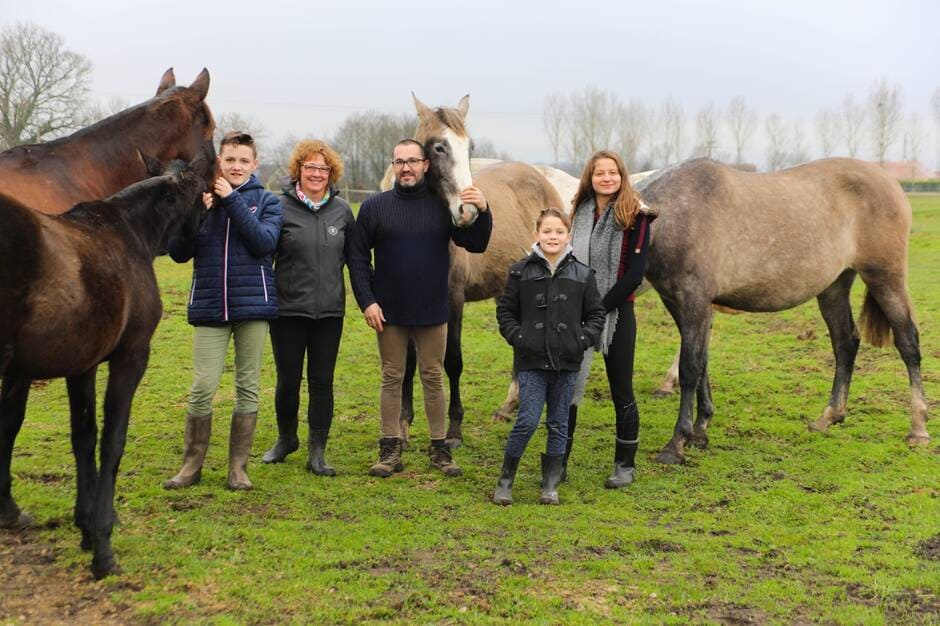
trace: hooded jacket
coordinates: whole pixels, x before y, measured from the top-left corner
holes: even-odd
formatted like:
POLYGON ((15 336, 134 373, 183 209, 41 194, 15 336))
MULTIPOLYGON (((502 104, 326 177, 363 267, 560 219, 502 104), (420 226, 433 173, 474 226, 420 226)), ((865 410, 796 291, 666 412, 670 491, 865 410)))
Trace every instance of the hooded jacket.
POLYGON ((282 209, 277 197, 265 190, 255 175, 210 209, 205 223, 196 238, 171 240, 167 245, 171 258, 180 263, 193 259, 193 277, 188 308, 188 322, 194 325, 220 324, 250 320, 269 320, 277 317, 278 303, 271 260, 277 245, 282 219, 282 209))
POLYGON ((538 248, 527 258, 511 266, 506 288, 497 305, 497 317, 500 333, 514 349, 514 365, 517 370, 577 371, 580 367, 585 349, 595 345, 604 325, 605 311, 597 288, 593 270, 576 260, 569 249, 553 271, 538 248))

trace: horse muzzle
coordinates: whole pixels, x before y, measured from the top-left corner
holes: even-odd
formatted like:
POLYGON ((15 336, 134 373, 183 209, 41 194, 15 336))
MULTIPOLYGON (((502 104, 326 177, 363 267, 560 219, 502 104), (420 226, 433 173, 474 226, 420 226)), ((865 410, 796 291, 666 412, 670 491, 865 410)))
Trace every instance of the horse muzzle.
POLYGON ((460 203, 455 211, 452 211, 452 216, 454 224, 460 228, 466 228, 472 226, 479 214, 479 210, 477 206, 473 204, 460 203))

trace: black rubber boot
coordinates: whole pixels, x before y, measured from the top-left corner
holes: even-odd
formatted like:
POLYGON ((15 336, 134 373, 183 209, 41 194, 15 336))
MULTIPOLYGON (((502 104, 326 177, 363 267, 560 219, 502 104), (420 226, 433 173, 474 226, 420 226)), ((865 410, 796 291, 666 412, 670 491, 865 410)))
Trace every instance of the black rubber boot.
POLYGON ((493 497, 493 502, 500 505, 512 505, 512 487, 521 457, 515 457, 505 454, 501 471, 493 497))
POLYGON ((558 484, 560 483, 563 455, 550 455, 542 453, 541 458, 541 463, 542 475, 540 504, 545 504, 556 505, 560 503, 557 491, 558 484))
POLYGON ((283 462, 288 455, 299 449, 299 440, 297 436, 298 420, 296 416, 282 420, 279 415, 277 419, 278 433, 278 438, 274 445, 263 455, 262 460, 263 464, 279 463, 283 462))
POLYGON ((623 488, 633 483, 635 479, 635 457, 638 446, 639 414, 637 406, 634 402, 617 411, 617 434, 615 446, 615 458, 613 472, 605 481, 605 487, 612 489, 623 488))
POLYGON ((336 476, 336 470, 331 466, 327 465, 324 459, 324 454, 328 438, 329 430, 318 430, 310 429, 308 436, 308 461, 306 466, 307 470, 317 475, 324 476, 336 476))
POLYGON ((571 453, 577 421, 578 405, 571 405, 569 408, 567 435, 565 451, 563 457, 562 465, 561 482, 565 482, 569 479, 567 470, 569 458, 571 453))

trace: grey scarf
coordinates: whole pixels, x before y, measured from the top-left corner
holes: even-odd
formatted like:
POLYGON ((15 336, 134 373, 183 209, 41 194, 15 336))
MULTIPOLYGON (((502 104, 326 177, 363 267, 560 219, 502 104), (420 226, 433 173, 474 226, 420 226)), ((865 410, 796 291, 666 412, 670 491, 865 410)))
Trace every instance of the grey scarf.
MULTIPOLYGON (((594 198, 589 198, 578 206, 575 210, 573 222, 572 245, 575 257, 594 269, 598 289, 602 297, 616 284, 624 232, 617 224, 612 206, 608 205, 595 225, 593 219, 596 206, 594 198)), ((612 341, 618 318, 618 310, 614 309, 608 313, 597 347, 606 355, 612 341)))

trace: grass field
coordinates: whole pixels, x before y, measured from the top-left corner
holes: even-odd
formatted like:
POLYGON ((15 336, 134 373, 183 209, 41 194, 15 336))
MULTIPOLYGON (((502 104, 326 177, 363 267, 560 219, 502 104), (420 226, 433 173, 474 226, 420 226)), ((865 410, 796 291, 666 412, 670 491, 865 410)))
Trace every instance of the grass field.
MULTIPOLYGON (((115 551, 124 573, 95 584, 86 570, 91 556, 78 550, 79 533, 71 524, 74 484, 64 383, 56 380, 34 390, 14 458, 14 495, 41 527, 22 536, 0 531, 0 622, 96 619, 121 622, 300 623, 418 622, 663 623, 937 623, 940 616, 940 447, 908 449, 909 395, 906 372, 895 350, 861 347, 845 423, 824 436, 806 430, 827 402, 833 364, 827 333, 813 301, 779 315, 718 315, 711 345, 711 370, 716 408, 708 451, 691 450, 686 466, 658 466, 652 458, 672 433, 678 400, 651 398, 677 347, 677 333, 658 299, 649 293, 637 303, 639 334, 635 381, 642 421, 637 483, 621 492, 601 488, 612 462, 613 422, 601 360, 597 360, 581 416, 568 482, 561 487, 562 507, 538 506, 538 453, 544 446, 544 430, 533 439, 516 479, 515 505, 506 509, 489 504, 509 425, 490 421, 507 385, 512 353, 498 336, 492 301, 470 304, 465 314, 465 445, 456 453, 466 475, 448 481, 430 469, 423 451, 428 431, 420 411, 404 473, 383 481, 365 474, 377 452, 378 359, 375 341, 351 299, 336 377, 336 417, 327 457, 340 472, 333 480, 306 474, 302 452, 281 465, 263 466, 259 456, 274 440, 273 398, 274 368, 268 350, 263 377, 263 402, 250 473, 257 489, 247 494, 224 490, 228 425, 233 399, 231 371, 227 371, 217 402, 215 427, 202 485, 179 492, 165 492, 160 484, 178 468, 190 367, 190 335, 184 312, 190 268, 157 260, 166 313, 155 337, 151 365, 138 392, 118 488, 115 551)), ((940 196, 915 196, 909 284, 918 313, 927 399, 940 399, 940 196)), ((853 298, 858 312, 863 291, 857 283, 853 298)))

